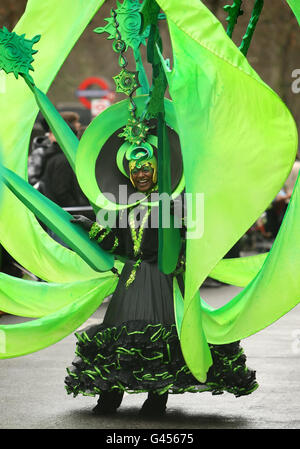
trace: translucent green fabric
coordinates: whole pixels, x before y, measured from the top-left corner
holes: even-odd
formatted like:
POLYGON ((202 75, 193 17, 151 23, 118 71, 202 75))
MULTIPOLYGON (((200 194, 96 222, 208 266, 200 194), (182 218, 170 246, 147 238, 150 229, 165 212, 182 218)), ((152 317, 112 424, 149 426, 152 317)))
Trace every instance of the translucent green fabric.
MULTIPOLYGON (((242 287, 246 286, 256 275, 259 271, 263 263, 267 256, 267 254, 254 255, 256 256, 231 259, 223 259, 216 265, 210 273, 209 276, 220 281, 230 284, 242 287)), ((300 4, 298 0, 287 0, 287 2, 293 11, 300 25, 300 4)))
MULTIPOLYGON (((198 298, 198 290, 205 278, 232 246, 249 228, 276 196, 292 168, 297 149, 297 132, 293 118, 279 97, 259 78, 246 59, 227 35, 222 25, 202 3, 197 0, 188 1, 176 0, 159 0, 159 4, 167 16, 173 50, 174 68, 168 74, 169 88, 176 112, 182 149, 187 193, 204 193, 204 235, 187 241, 187 262, 186 266, 184 312, 182 321, 180 339, 185 360, 196 378, 205 382, 207 371, 211 363, 203 322, 203 308, 198 298)), ((270 282, 266 293, 271 299, 277 291, 270 282)), ((291 308, 294 301, 294 294, 299 294, 299 290, 292 291, 291 308)), ((226 324, 222 332, 226 335, 226 324)), ((275 301, 273 309, 279 305, 275 301)), ((284 277, 282 283, 289 281, 284 277)), ((290 271, 286 276, 291 277, 290 271)))
POLYGON ((299 0, 287 0, 287 2, 293 11, 298 21, 298 22, 300 26, 300 5, 299 0))
POLYGON ((213 269, 209 274, 209 276, 222 282, 233 285, 241 287, 245 287, 257 274, 261 268, 268 254, 259 254, 251 256, 229 259, 222 259, 213 269))
POLYGON ((299 275, 300 263, 300 241, 299 237, 300 219, 300 178, 298 178, 288 210, 278 235, 267 258, 258 274, 240 294, 224 307, 210 313, 206 313, 203 322, 208 341, 214 343, 226 343, 247 337, 263 329, 277 320, 300 302, 300 279, 299 275))
MULTIPOLYGON (((92 287, 90 286, 86 289, 86 293, 80 295, 68 305, 61 308, 56 312, 50 314, 38 319, 19 324, 12 325, 0 326, 1 338, 1 348, 5 349, 4 353, 0 353, 0 358, 9 358, 23 355, 37 351, 55 343, 67 336, 91 316, 99 306, 104 298, 116 287, 117 279, 109 278, 106 284, 98 282, 96 286, 92 287)), ((60 286, 56 286, 56 291, 59 291, 60 286)), ((74 284, 72 288, 74 292, 74 284)))
MULTIPOLYGON (((203 325, 208 342, 216 344, 223 344, 245 338, 263 329, 273 323, 299 303, 300 299, 300 278, 298 274, 300 249, 299 236, 300 210, 300 178, 298 178, 285 218, 271 250, 256 277, 248 284, 246 288, 224 306, 218 309, 213 308, 200 299, 198 291, 195 296, 196 302, 201 302, 203 317, 203 325)), ((174 286, 177 321, 177 327, 180 333, 184 312, 183 300, 176 282, 174 286)))
POLYGON ((114 264, 114 257, 110 254, 102 249, 95 241, 90 239, 88 233, 79 226, 71 222, 73 216, 43 195, 27 182, 10 170, 6 169, 0 163, 0 174, 2 171, 4 183, 20 200, 24 204, 48 227, 71 249, 76 253, 91 267, 96 271, 101 272, 107 271, 113 268, 114 264))

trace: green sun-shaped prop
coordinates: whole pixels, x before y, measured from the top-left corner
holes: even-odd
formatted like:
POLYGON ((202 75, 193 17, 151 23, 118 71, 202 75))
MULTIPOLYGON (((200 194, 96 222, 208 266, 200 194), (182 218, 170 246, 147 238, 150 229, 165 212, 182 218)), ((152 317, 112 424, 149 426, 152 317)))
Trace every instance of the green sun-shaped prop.
POLYGON ((34 70, 31 64, 33 61, 33 55, 38 51, 32 49, 33 45, 39 41, 41 36, 37 35, 31 40, 25 38, 25 34, 19 36, 15 32, 11 32, 4 26, 0 31, 0 70, 4 70, 8 74, 13 73, 17 79, 19 74, 26 77, 33 83, 33 80, 29 73, 29 70, 34 70))
POLYGON ((124 93, 125 94, 129 96, 133 94, 134 92, 140 85, 138 77, 138 72, 134 71, 130 71, 125 68, 123 68, 119 74, 114 77, 113 78, 116 84, 116 92, 124 93))
POLYGON ((124 127, 123 132, 118 135, 120 137, 124 137, 126 141, 130 142, 132 144, 139 145, 146 140, 148 131, 150 129, 146 122, 140 120, 134 117, 133 117, 128 120, 128 124, 124 127))

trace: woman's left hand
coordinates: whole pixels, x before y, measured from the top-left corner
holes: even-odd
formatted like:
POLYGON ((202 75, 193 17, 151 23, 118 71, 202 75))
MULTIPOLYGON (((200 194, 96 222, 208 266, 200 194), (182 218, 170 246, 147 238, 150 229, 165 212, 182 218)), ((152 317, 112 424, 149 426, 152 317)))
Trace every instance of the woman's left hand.
POLYGON ((89 232, 93 224, 93 221, 90 220, 84 216, 80 215, 74 215, 72 220, 70 221, 73 223, 78 224, 85 230, 89 232))

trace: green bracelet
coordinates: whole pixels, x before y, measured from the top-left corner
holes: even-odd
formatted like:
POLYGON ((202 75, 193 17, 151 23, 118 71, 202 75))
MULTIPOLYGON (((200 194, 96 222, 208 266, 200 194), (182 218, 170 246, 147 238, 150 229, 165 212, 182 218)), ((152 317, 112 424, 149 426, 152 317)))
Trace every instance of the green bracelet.
POLYGON ((89 238, 92 239, 96 238, 100 231, 101 232, 104 228, 104 227, 100 225, 96 222, 94 222, 89 232, 89 238))
MULTIPOLYGON (((104 233, 103 232, 97 240, 98 243, 101 243, 111 231, 110 229, 106 229, 104 233)), ((103 231, 106 228, 102 228, 103 231)))

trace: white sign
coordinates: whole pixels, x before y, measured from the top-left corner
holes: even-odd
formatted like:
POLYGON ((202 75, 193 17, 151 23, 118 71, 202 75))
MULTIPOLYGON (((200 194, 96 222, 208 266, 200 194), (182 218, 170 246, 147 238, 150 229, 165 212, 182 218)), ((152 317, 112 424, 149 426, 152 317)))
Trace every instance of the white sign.
POLYGON ((102 98, 100 99, 92 99, 91 102, 91 115, 93 118, 97 116, 103 111, 111 105, 111 103, 108 99, 102 98))

